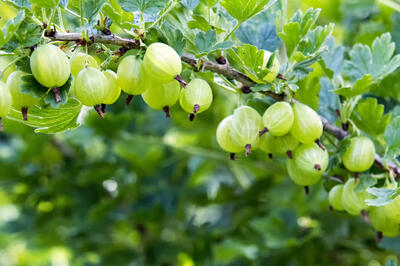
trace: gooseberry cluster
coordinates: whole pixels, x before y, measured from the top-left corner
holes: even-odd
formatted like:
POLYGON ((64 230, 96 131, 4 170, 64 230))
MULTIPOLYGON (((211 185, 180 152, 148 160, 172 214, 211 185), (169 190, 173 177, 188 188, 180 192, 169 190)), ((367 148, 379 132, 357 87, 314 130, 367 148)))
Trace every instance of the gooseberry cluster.
MULTIPOLYGON (((59 90, 72 76, 73 78, 70 92, 70 96, 74 97, 87 106, 94 107, 100 117, 104 118, 106 106, 116 102, 123 91, 128 95, 127 106, 134 95, 141 95, 146 104, 157 110, 163 110, 170 118, 170 107, 175 104, 178 100, 183 110, 187 112, 191 121, 200 113, 208 109, 212 102, 213 96, 211 88, 207 82, 198 78, 191 80, 187 85, 179 75, 183 69, 180 57, 172 47, 162 43, 154 43, 147 47, 143 58, 134 55, 130 55, 123 58, 118 67, 117 74, 109 69, 101 71, 95 58, 85 53, 77 53, 70 58, 58 47, 52 44, 41 45, 34 50, 30 58, 30 66, 33 77, 44 87, 53 92, 57 103, 62 101, 59 90), (181 91, 181 84, 185 87, 181 91)), ((8 114, 12 107, 22 112, 24 120, 28 119, 28 108, 38 104, 41 99, 22 92, 23 77, 30 74, 17 70, 8 77, 6 84, 0 83, 0 119, 8 114)))

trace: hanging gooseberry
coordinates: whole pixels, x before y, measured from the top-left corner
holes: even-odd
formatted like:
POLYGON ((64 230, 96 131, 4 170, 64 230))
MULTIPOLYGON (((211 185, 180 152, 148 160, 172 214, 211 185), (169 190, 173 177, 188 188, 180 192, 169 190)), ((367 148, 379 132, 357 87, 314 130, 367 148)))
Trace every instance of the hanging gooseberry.
POLYGON ((106 105, 109 105, 115 103, 118 99, 121 93, 121 89, 118 84, 117 78, 117 74, 111 70, 107 70, 102 72, 106 78, 108 82, 107 85, 107 96, 102 105, 102 112, 105 113, 106 107, 106 105))
POLYGON ((342 203, 342 197, 343 189, 344 185, 340 184, 333 187, 329 192, 329 197, 328 195, 329 201, 329 202, 332 208, 339 211, 343 211, 344 209, 342 203))
POLYGON ((323 126, 321 120, 318 115, 313 109, 302 103, 297 102, 293 104, 294 121, 291 130, 291 132, 295 138, 299 140, 300 142, 308 144, 316 141, 320 138, 323 132, 323 126))
POLYGON ((223 150, 230 153, 231 155, 230 157, 233 161, 235 158, 235 153, 239 152, 244 151, 244 147, 240 146, 233 142, 230 132, 231 130, 231 122, 233 118, 233 115, 230 115, 220 122, 217 128, 216 134, 216 138, 219 145, 223 150))
POLYGON ((263 116, 264 131, 260 132, 261 133, 268 131, 271 135, 276 136, 281 136, 285 135, 289 132, 293 125, 294 117, 292 107, 289 103, 285 102, 277 102, 269 107, 265 112, 263 116))
POLYGON ((353 178, 349 178, 351 179, 348 179, 343 188, 342 199, 342 205, 345 211, 352 215, 359 215, 361 212, 364 216, 366 211, 370 208, 369 207, 364 200, 368 199, 370 197, 366 190, 358 191, 356 191, 356 188, 360 181, 360 180, 355 181, 353 178))
MULTIPOLYGON (((132 99, 132 95, 140 95, 146 90, 145 81, 148 77, 144 71, 143 65, 142 61, 135 56, 131 55, 124 58, 120 63, 117 70, 118 82, 119 86, 123 91, 129 95, 126 101, 127 106, 132 99)), ((150 79, 153 79, 153 77, 149 76, 150 79)))
POLYGON ((9 90, 4 82, 0 81, 0 132, 3 128, 2 123, 2 119, 8 114, 11 108, 12 103, 12 99, 11 94, 9 90))
POLYGON ((213 97, 212 91, 210 87, 207 82, 201 79, 194 79, 188 83, 185 89, 181 90, 179 101, 181 106, 186 112, 190 114, 190 121, 193 121, 196 115, 208 109, 212 103, 213 97))
POLYGON ((29 108, 39 103, 39 98, 35 98, 35 97, 29 94, 24 94, 21 90, 21 86, 23 82, 22 79, 23 76, 27 75, 27 74, 21 71, 15 71, 8 77, 7 82, 7 86, 11 94, 12 98, 12 106, 16 109, 21 110, 22 114, 24 120, 27 120, 28 116, 27 117, 28 109, 29 108))
POLYGON ((152 43, 147 49, 145 54, 143 63, 145 68, 145 72, 147 73, 148 77, 162 83, 166 83, 172 81, 175 77, 181 73, 182 67, 181 59, 175 50, 171 47, 166 44, 162 43, 152 43))
POLYGON ((377 232, 377 239, 378 243, 381 240, 382 236, 391 237, 395 237, 399 235, 400 231, 399 224, 388 217, 383 207, 376 207, 374 206, 370 208, 369 215, 370 220, 373 227, 374 227, 377 232))
POLYGON ((397 223, 400 223, 400 196, 396 196, 392 201, 385 205, 383 207, 386 214, 390 219, 397 223))
POLYGON ((262 136, 260 143, 260 149, 269 155, 270 159, 271 158, 273 154, 281 155, 286 154, 291 160, 293 156, 293 151, 297 148, 299 143, 291 134, 287 134, 283 136, 278 137, 276 136, 272 136, 269 132, 262 136))
POLYGON ((101 118, 104 118, 104 115, 101 109, 100 105, 106 101, 108 94, 108 81, 106 77, 102 72, 95 68, 91 67, 87 67, 81 70, 75 80, 74 85, 74 91, 77 99, 87 106, 93 106, 98 113, 101 118))
POLYGON ((178 100, 180 93, 180 85, 178 81, 174 80, 165 84, 161 84, 157 82, 153 81, 147 81, 148 83, 146 91, 142 95, 143 99, 147 105, 156 110, 162 110, 166 113, 166 117, 170 117, 170 107, 174 105, 178 100))
POLYGON ((70 63, 66 55, 61 49, 54 45, 50 44, 45 44, 47 45, 42 45, 35 49, 31 56, 30 61, 30 65, 32 73, 35 78, 39 83, 45 87, 52 89, 55 95, 56 102, 61 102, 61 97, 60 97, 58 88, 64 85, 68 81, 71 72, 70 63))
POLYGON ((98 68, 98 64, 95 58, 90 55, 83 53, 78 53, 72 57, 70 62, 71 68, 71 74, 75 77, 77 76, 79 72, 87 66, 89 67, 98 68))
POLYGON ((254 109, 248 106, 241 106, 234 111, 232 120, 231 121, 231 137, 234 143, 235 143, 239 146, 244 147, 246 151, 246 157, 250 154, 252 146, 257 145, 259 141, 259 131, 262 126, 262 119, 258 112, 254 109))
POLYGON ((342 157, 343 163, 346 168, 351 171, 357 173, 362 172, 367 170, 371 167, 374 162, 375 158, 375 147, 373 142, 369 138, 365 137, 355 137, 351 139, 351 143, 342 157))

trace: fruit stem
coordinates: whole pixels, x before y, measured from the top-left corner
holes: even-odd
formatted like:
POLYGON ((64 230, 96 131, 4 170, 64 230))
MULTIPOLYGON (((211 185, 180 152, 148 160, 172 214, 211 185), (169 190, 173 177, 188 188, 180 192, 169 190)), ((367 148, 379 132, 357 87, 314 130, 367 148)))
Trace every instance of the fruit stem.
POLYGON ((287 81, 287 80, 280 72, 277 76, 277 78, 283 80, 283 81, 287 81))
POLYGON ((289 159, 293 159, 293 155, 291 150, 288 150, 287 153, 287 155, 289 159))
POLYGON ((248 157, 251 153, 251 144, 246 144, 245 147, 246 152, 245 153, 246 157, 248 157))
POLYGON ((326 150, 326 148, 323 144, 320 139, 318 139, 314 142, 324 151, 326 150))
POLYGON ((56 102, 59 103, 62 101, 62 100, 60 96, 59 88, 57 87, 53 87, 55 88, 52 88, 53 93, 54 91, 56 102))
POLYGON ((360 174, 356 172, 355 174, 354 172, 354 179, 355 183, 357 183, 359 175, 360 174))
POLYGON ((321 168, 320 164, 315 164, 314 167, 316 170, 321 171, 321 168))
POLYGON ((273 159, 273 154, 272 153, 268 153, 268 155, 269 159, 273 159))
POLYGON ((309 186, 304 186, 305 194, 308 195, 309 195, 309 186))
POLYGON ((181 86, 185 88, 187 85, 187 84, 180 75, 178 75, 174 78, 181 84, 181 86))
POLYGON ((230 153, 230 160, 235 161, 236 159, 236 154, 234 153, 230 153))
POLYGON ((363 216, 365 222, 368 223, 369 223, 369 217, 366 211, 364 209, 361 211, 361 215, 363 216))
POLYGON ((333 206, 331 204, 329 207, 329 211, 333 211, 333 206))
POLYGON ((191 122, 195 119, 196 115, 200 108, 200 105, 196 104, 195 104, 193 108, 193 113, 189 115, 189 119, 191 122))
POLYGON ((128 97, 127 97, 125 102, 126 106, 130 106, 129 105, 131 102, 133 98, 133 95, 128 95, 128 97))
POLYGON ((0 116, 0 131, 4 130, 3 129, 2 119, 0 116))
POLYGON ((383 233, 380 231, 378 231, 376 235, 376 242, 379 243, 382 241, 383 237, 383 233))
POLYGON ((264 127, 264 129, 263 129, 259 132, 259 136, 260 138, 266 133, 269 131, 268 128, 264 127))
POLYGON ((104 115, 106 113, 106 109, 107 105, 105 104, 101 104, 101 110, 103 113, 104 115))
POLYGON ((22 107, 21 110, 22 116, 24 121, 27 121, 28 119, 28 108, 26 107, 22 107))
POLYGON ((163 106, 163 111, 165 112, 166 116, 166 118, 170 118, 170 111, 169 106, 165 106, 164 108, 163 106))
POLYGON ((101 109, 101 106, 100 105, 96 105, 95 107, 94 105, 94 108, 102 120, 103 118, 104 120, 104 114, 101 109))

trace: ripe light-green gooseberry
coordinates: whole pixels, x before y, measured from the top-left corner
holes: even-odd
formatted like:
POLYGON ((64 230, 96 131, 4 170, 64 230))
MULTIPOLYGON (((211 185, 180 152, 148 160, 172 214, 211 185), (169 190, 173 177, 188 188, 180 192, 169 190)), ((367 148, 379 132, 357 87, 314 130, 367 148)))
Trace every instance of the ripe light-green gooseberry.
POLYGON ((28 108, 29 108, 37 104, 38 104, 40 99, 33 96, 29 94, 26 94, 22 93, 21 88, 22 82, 23 84, 22 77, 26 75, 28 75, 27 74, 21 71, 15 71, 8 77, 7 82, 7 86, 11 94, 12 100, 12 106, 16 109, 21 110, 24 121, 28 119, 28 108))
POLYGON ((262 119, 258 112, 254 109, 248 106, 242 106, 234 110, 232 121, 231 119, 231 137, 233 141, 237 145, 245 148, 247 157, 250 154, 252 146, 258 145, 259 139, 259 132, 262 127, 262 119))
POLYGON ((87 106, 93 106, 98 113, 101 118, 104 118, 104 115, 101 109, 100 105, 107 100, 108 92, 108 81, 106 77, 102 72, 95 68, 91 67, 87 67, 80 71, 75 80, 74 85, 74 90, 76 98, 83 104, 87 106))
POLYGON ((292 180, 292 181, 298 185, 303 186, 307 195, 309 192, 309 186, 310 186, 316 183, 321 179, 322 175, 321 173, 317 172, 307 172, 298 167, 295 161, 296 160, 286 160, 286 165, 289 176, 292 180))
POLYGON ((357 173, 362 172, 367 170, 371 167, 374 162, 375 158, 375 147, 373 142, 369 138, 365 137, 355 137, 351 139, 351 143, 342 157, 343 163, 346 168, 351 171, 357 173))
POLYGON ((294 117, 294 121, 291 130, 292 135, 300 142, 307 144, 318 141, 321 136, 323 132, 323 126, 321 120, 318 115, 313 109, 302 103, 297 102, 292 105, 293 109, 294 117))
POLYGON ((143 99, 147 105, 156 110, 163 110, 166 114, 166 118, 170 117, 170 107, 174 105, 178 101, 180 93, 180 85, 178 81, 174 80, 168 83, 163 84, 153 81, 148 80, 147 90, 141 95, 143 99))
POLYGON ((293 151, 298 147, 299 143, 291 134, 285 134, 287 135, 276 137, 278 136, 273 136, 268 132, 261 138, 260 143, 260 149, 266 153, 267 153, 270 158, 272 158, 273 154, 281 155, 286 154, 291 160, 293 157, 293 151))
POLYGON ((145 68, 145 72, 147 73, 149 78, 153 79, 161 83, 166 83, 171 81, 182 72, 182 65, 180 57, 174 49, 166 44, 162 43, 152 43, 147 49, 144 58, 143 63, 145 68))
POLYGON ((342 196, 344 184, 340 184, 333 187, 329 192, 329 197, 328 195, 330 205, 334 210, 343 211, 344 209, 342 203, 342 196))
POLYGON ((360 181, 360 180, 355 181, 353 178, 349 178, 351 179, 348 179, 343 188, 342 199, 342 205, 345 211, 352 215, 359 215, 361 212, 364 216, 365 210, 366 212, 369 208, 370 207, 366 204, 365 200, 370 198, 370 197, 369 193, 365 190, 360 191, 356 191, 356 188, 360 181))
POLYGON ((196 115, 207 110, 210 106, 212 102, 213 98, 213 94, 211 89, 207 82, 201 79, 196 78, 188 83, 185 89, 181 90, 179 101, 181 106, 186 112, 190 114, 189 118, 192 122, 196 115))
POLYGON ((12 103, 12 99, 11 94, 9 91, 9 90, 4 82, 0 81, 0 132, 3 128, 2 123, 2 118, 4 118, 9 112, 11 108, 12 103))
POLYGON ((75 77, 77 76, 79 72, 87 66, 95 68, 98 68, 98 64, 95 58, 85 53, 78 53, 72 57, 70 62, 71 68, 71 74, 75 77))
POLYGON ((217 142, 221 148, 225 151, 230 153, 230 156, 231 160, 235 160, 235 154, 244 151, 244 147, 240 146, 233 142, 230 131, 231 131, 231 122, 233 118, 233 115, 230 115, 220 122, 217 128, 216 135, 217 142))
POLYGON ((269 72, 264 76, 263 80, 270 83, 274 81, 277 76, 278 76, 280 68, 280 64, 278 59, 275 54, 272 54, 271 52, 264 50, 264 68, 268 68, 269 72))
POLYGON ((129 55, 124 58, 120 63, 117 70, 118 82, 119 85, 122 90, 129 95, 126 101, 126 105, 128 105, 132 99, 133 95, 139 95, 143 93, 147 89, 146 83, 146 79, 153 79, 153 77, 146 74, 144 70, 143 62, 134 55, 129 55))
POLYGON ((35 49, 31 56, 30 61, 30 65, 32 73, 35 78, 39 83, 45 87, 52 89, 55 95, 56 102, 61 102, 61 97, 60 97, 58 88, 64 85, 68 80, 70 76, 71 72, 70 62, 65 54, 61 49, 54 45, 50 44, 45 44, 47 45, 42 45, 35 49))
POLYGON ((117 74, 111 70, 105 70, 107 71, 103 71, 103 73, 107 79, 108 83, 107 88, 108 88, 107 92, 107 96, 103 103, 109 105, 115 103, 118 99, 121 93, 121 89, 118 84, 117 78, 117 74))
POLYGON ((5 56, 6 53, 2 51, 0 51, 0 70, 4 70, 7 66, 9 67, 3 73, 2 80, 5 84, 7 81, 8 76, 16 70, 15 64, 13 64, 10 66, 8 66, 15 58, 14 56, 5 56))
POLYGON ((294 120, 294 116, 293 112, 292 107, 289 103, 285 102, 277 102, 269 107, 264 113, 263 118, 264 130, 259 133, 262 133, 268 131, 271 135, 276 136, 282 136, 287 134, 291 130, 294 120))
POLYGON ((370 209, 369 213, 369 217, 372 225, 378 233, 377 234, 377 239, 379 243, 380 239, 381 241, 382 235, 388 237, 395 237, 399 235, 400 233, 399 227, 400 225, 395 221, 394 221, 387 216, 384 207, 378 207, 372 206, 370 209))
POLYGON ((383 207, 386 214, 390 219, 397 223, 400 223, 400 196, 395 197, 392 201, 385 205, 383 207))

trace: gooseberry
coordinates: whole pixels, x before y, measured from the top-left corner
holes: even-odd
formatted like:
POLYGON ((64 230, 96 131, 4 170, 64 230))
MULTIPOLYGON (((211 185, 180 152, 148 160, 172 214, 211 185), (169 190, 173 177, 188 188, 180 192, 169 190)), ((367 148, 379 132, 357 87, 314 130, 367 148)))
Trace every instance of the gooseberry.
POLYGON ((192 122, 196 115, 208 109, 212 103, 213 97, 212 91, 210 87, 207 82, 201 79, 193 79, 186 87, 185 89, 181 90, 179 101, 181 106, 186 112, 190 114, 190 119, 192 122))

